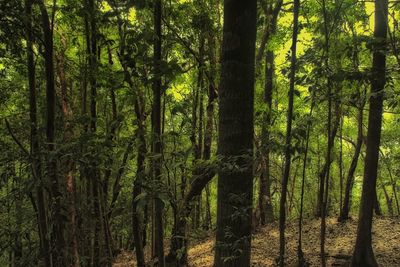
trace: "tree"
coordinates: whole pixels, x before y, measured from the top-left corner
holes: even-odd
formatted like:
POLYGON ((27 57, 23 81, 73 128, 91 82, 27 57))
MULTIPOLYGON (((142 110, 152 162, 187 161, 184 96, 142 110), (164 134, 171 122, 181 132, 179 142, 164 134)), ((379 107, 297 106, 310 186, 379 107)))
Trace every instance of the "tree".
POLYGON ((371 233, 374 202, 376 198, 376 185, 378 169, 379 151, 381 137, 382 117, 384 91, 386 80, 386 58, 385 51, 388 27, 387 23, 388 19, 388 2, 385 0, 375 0, 375 16, 373 57, 371 81, 371 92, 369 100, 369 110, 367 139, 366 152, 364 164, 364 179, 362 189, 362 193, 357 232, 357 236, 352 259, 351 266, 378 266, 372 248, 372 233, 371 233))
MULTIPOLYGON (((161 143, 161 97, 162 93, 161 88, 161 74, 162 42, 162 30, 161 26, 162 14, 162 0, 156 0, 154 6, 154 52, 154 72, 155 76, 153 86, 153 96, 152 119, 152 126, 153 142, 152 146, 155 157, 153 160, 153 173, 155 181, 161 181, 161 169, 162 165, 161 148, 162 144, 161 143)), ((154 206, 153 222, 154 226, 153 239, 153 257, 156 257, 158 261, 158 266, 165 267, 164 250, 163 211, 162 202, 159 195, 155 197, 154 206)))
POLYGON ((44 55, 46 79, 46 107, 47 111, 46 126, 46 133, 48 152, 46 171, 49 179, 51 196, 51 202, 52 223, 51 238, 55 248, 53 249, 52 260, 53 264, 57 266, 66 266, 65 258, 64 219, 62 213, 62 193, 59 185, 57 159, 55 144, 56 97, 54 76, 53 47, 53 34, 52 27, 48 13, 44 2, 39 0, 38 4, 41 12, 44 41, 44 55))
MULTIPOLYGON (((260 213, 260 222, 262 226, 267 222, 271 222, 274 218, 271 195, 271 182, 270 145, 270 132, 272 121, 272 100, 274 85, 274 77, 275 67, 274 65, 275 55, 273 50, 269 49, 266 51, 265 62, 265 72, 264 95, 264 101, 267 107, 267 110, 264 115, 264 122, 262 126, 261 154, 262 160, 262 169, 260 179, 259 205, 260 213)), ((276 33, 277 23, 277 19, 282 6, 283 1, 278 1, 274 6, 271 4, 267 7, 264 8, 267 17, 273 16, 266 27, 265 42, 276 33)))
POLYGON ((354 182, 354 173, 355 173, 363 141, 363 117, 365 102, 363 99, 363 96, 360 96, 358 111, 357 122, 357 129, 358 127, 356 144, 354 153, 349 169, 346 181, 345 194, 342 207, 340 211, 340 215, 339 216, 338 221, 342 222, 348 219, 349 217, 351 194, 354 182))
POLYGON ((291 53, 290 80, 290 84, 288 96, 289 100, 288 104, 287 117, 286 133, 285 144, 285 162, 283 175, 282 179, 282 183, 280 203, 279 231, 280 235, 280 242, 279 265, 283 267, 285 264, 284 255, 285 257, 285 234, 286 212, 286 208, 287 190, 290 173, 291 158, 292 150, 291 144, 292 136, 292 126, 293 114, 294 96, 295 84, 296 66, 297 58, 296 54, 298 33, 298 20, 299 16, 300 0, 295 0, 293 8, 293 27, 292 42, 291 53))
POLYGON ((251 238, 251 217, 253 189, 253 133, 254 129, 253 120, 255 40, 256 34, 256 1, 231 1, 225 0, 224 5, 224 21, 222 51, 222 61, 219 100, 220 105, 219 122, 218 153, 225 165, 220 167, 218 181, 217 220, 216 247, 214 263, 215 267, 230 266, 250 266, 251 238))
POLYGON ((37 211, 38 230, 40 241, 41 256, 43 257, 45 267, 52 267, 52 262, 50 250, 50 242, 48 238, 49 232, 47 218, 47 211, 45 203, 44 184, 41 164, 39 139, 37 127, 37 110, 36 75, 34 61, 33 40, 32 17, 32 0, 25 0, 26 30, 27 52, 28 84, 29 82, 29 104, 30 126, 30 154, 32 158, 32 174, 36 182, 36 193, 38 212, 37 211))

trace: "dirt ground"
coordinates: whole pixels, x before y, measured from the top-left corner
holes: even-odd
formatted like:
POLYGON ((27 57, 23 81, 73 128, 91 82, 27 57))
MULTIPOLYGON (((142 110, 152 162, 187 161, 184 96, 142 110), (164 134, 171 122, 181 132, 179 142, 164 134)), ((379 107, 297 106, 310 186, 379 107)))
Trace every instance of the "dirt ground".
MULTIPOLYGON (((378 218, 374 219, 373 230, 373 246, 376 258, 381 267, 400 267, 400 218, 378 218)), ((357 221, 351 220, 343 224, 337 222, 335 218, 329 218, 327 221, 327 239, 326 244, 327 262, 327 266, 343 266, 344 262, 351 256, 356 236, 357 221)), ((279 253, 279 232, 277 223, 274 223, 258 230, 253 236, 252 245, 252 265, 255 267, 264 267, 275 266, 275 260, 279 253)), ((303 227, 303 251, 307 260, 311 266, 321 266, 319 251, 320 251, 319 233, 320 231, 320 220, 305 220, 303 227)), ((212 267, 214 251, 214 239, 211 237, 201 241, 193 242, 189 250, 189 262, 191 267, 212 267)), ((297 239, 298 235, 297 222, 295 221, 287 224, 286 238, 287 244, 287 266, 294 266, 297 258, 297 239)), ((116 261, 113 267, 131 267, 135 266, 135 261, 133 253, 123 252, 116 261)))

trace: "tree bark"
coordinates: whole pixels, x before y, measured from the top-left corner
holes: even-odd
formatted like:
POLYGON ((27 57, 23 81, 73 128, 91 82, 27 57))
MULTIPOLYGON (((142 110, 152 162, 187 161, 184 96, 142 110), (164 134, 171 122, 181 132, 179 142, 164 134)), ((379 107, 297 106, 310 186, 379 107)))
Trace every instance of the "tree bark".
POLYGON ((40 254, 43 259, 44 265, 46 267, 52 267, 52 254, 50 250, 50 242, 48 238, 48 231, 47 212, 45 202, 45 197, 43 187, 44 187, 42 179, 42 169, 40 157, 40 149, 38 132, 37 127, 37 106, 36 83, 34 58, 33 45, 32 14, 32 0, 25 0, 26 28, 27 54, 28 83, 29 87, 29 103, 30 125, 30 152, 32 159, 31 170, 32 168, 32 174, 35 180, 36 195, 37 199, 37 206, 38 212, 37 217, 38 228, 40 243, 40 254))
POLYGON ((222 51, 222 62, 219 101, 220 105, 219 124, 218 153, 222 160, 222 165, 219 171, 218 188, 216 248, 214 262, 215 267, 239 266, 244 267, 250 266, 251 242, 251 224, 253 185, 253 135, 254 131, 253 118, 255 48, 257 5, 256 0, 242 1, 236 1, 224 0, 224 21, 222 51))
POLYGON ((52 27, 44 1, 39 1, 38 4, 41 12, 43 33, 44 33, 44 55, 46 79, 46 109, 47 113, 46 124, 46 134, 48 154, 47 163, 47 173, 50 184, 51 199, 52 221, 52 242, 54 242, 53 257, 53 265, 62 267, 66 265, 65 259, 64 220, 62 213, 62 193, 60 190, 58 178, 58 170, 55 145, 56 100, 54 74, 53 51, 53 34, 52 27))
POLYGON ((346 181, 345 193, 343 203, 339 217, 338 221, 342 222, 347 220, 349 217, 351 198, 352 194, 351 194, 354 182, 354 174, 356 170, 357 165, 363 141, 363 117, 364 103, 359 108, 358 112, 357 121, 358 129, 356 145, 354 153, 349 169, 346 181))
MULTIPOLYGON (((77 213, 75 203, 75 162, 69 157, 63 161, 63 170, 64 180, 66 187, 68 208, 69 226, 69 243, 71 247, 72 255, 72 260, 69 266, 80 266, 80 260, 78 247, 77 230, 77 213)), ((73 136, 73 130, 70 122, 72 118, 72 112, 69 99, 68 98, 68 85, 65 70, 65 52, 66 46, 64 37, 61 35, 62 47, 56 58, 57 58, 57 72, 60 83, 61 93, 61 102, 63 117, 63 132, 64 134, 63 139, 64 143, 70 143, 73 136)))
MULTIPOLYGON (((272 100, 274 85, 274 77, 275 67, 274 62, 275 58, 274 51, 268 50, 265 57, 265 73, 264 96, 264 103, 266 104, 267 108, 264 115, 261 133, 262 138, 261 143, 261 148, 262 166, 260 178, 259 201, 258 199, 260 214, 260 221, 261 225, 265 225, 268 222, 272 222, 274 218, 273 210, 270 187, 271 189, 270 164, 270 132, 272 120, 272 100)), ((278 1, 278 2, 273 10, 271 4, 266 13, 267 17, 272 14, 272 18, 267 27, 265 35, 267 40, 276 33, 277 22, 277 18, 281 9, 282 1, 278 1)), ((260 49, 264 50, 261 45, 260 49)))
POLYGON ((302 171, 301 193, 300 208, 299 222, 298 239, 297 255, 298 257, 298 265, 299 267, 306 266, 307 263, 302 249, 302 230, 304 203, 305 182, 307 174, 307 165, 310 135, 312 123, 312 115, 315 103, 315 99, 312 99, 309 116, 307 124, 306 136, 304 152, 302 171))
POLYGON ((285 154, 284 152, 285 159, 284 172, 283 172, 281 192, 280 205, 279 228, 280 237, 279 240, 280 244, 279 259, 279 266, 283 267, 285 264, 285 233, 286 213, 286 209, 287 191, 290 173, 291 157, 292 152, 291 150, 292 128, 293 113, 294 97, 295 83, 296 65, 297 60, 296 53, 297 46, 298 28, 298 21, 300 4, 300 0, 295 0, 293 10, 293 30, 292 39, 291 56, 290 79, 290 86, 288 95, 289 103, 288 101, 287 120, 286 130, 285 149, 285 154))
POLYGON ((372 235, 371 230, 372 226, 373 208, 375 200, 377 175, 381 134, 384 89, 386 80, 386 56, 384 51, 386 47, 388 12, 388 4, 387 0, 375 0, 375 21, 374 34, 375 40, 374 44, 371 83, 371 91, 369 107, 368 129, 365 161, 364 166, 364 180, 362 188, 362 193, 357 232, 357 237, 352 259, 351 266, 373 267, 378 266, 374 254, 372 247, 372 235))
MULTIPOLYGON (((162 93, 161 88, 161 65, 160 67, 162 56, 162 28, 161 24, 162 12, 162 0, 156 0, 154 3, 154 29, 155 33, 154 44, 154 72, 155 76, 153 86, 153 101, 152 116, 153 150, 153 154, 157 156, 153 160, 153 173, 155 181, 161 181, 161 175, 162 159, 161 155, 162 151, 161 136, 161 117, 162 113, 161 108, 161 97, 162 93)), ((162 201, 159 197, 155 197, 154 202, 153 225, 154 225, 153 246, 153 258, 157 259, 159 267, 165 267, 164 248, 163 212, 162 201)))

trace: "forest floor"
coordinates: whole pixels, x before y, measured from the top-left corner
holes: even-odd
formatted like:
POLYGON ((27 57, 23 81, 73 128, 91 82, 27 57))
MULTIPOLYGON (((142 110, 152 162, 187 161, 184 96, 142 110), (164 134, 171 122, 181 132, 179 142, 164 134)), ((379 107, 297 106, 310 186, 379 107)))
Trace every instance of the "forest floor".
MULTIPOLYGON (((385 267, 396 267, 400 266, 400 218, 390 218, 387 217, 374 219, 373 228, 373 246, 377 260, 380 266, 385 267)), ((327 223, 326 249, 327 257, 327 266, 342 266, 351 256, 356 237, 357 221, 351 220, 343 224, 337 222, 336 218, 328 218, 327 223)), ((279 231, 277 222, 261 228, 253 235, 252 246, 252 266, 257 267, 261 267, 275 266, 275 260, 279 252, 279 231)), ((320 257, 320 220, 314 219, 304 221, 303 228, 303 251, 310 266, 321 266, 320 257)), ((214 251, 214 237, 209 237, 199 241, 192 241, 189 251, 189 261, 191 267, 212 267, 214 251)), ((287 224, 286 236, 287 244, 287 266, 296 266, 297 254, 298 225, 297 220, 287 224)), ((116 261, 113 267, 130 267, 135 266, 135 260, 133 253, 123 252, 116 261)))

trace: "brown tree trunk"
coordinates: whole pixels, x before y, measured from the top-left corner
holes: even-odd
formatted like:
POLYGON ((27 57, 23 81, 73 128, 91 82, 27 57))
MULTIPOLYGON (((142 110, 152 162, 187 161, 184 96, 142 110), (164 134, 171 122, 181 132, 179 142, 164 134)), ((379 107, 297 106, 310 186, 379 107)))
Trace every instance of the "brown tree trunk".
POLYGON ((302 231, 303 221, 304 201, 305 185, 307 166, 309 143, 311 129, 312 123, 312 116, 315 103, 315 101, 313 97, 311 105, 307 125, 306 137, 305 144, 303 161, 302 172, 301 193, 300 206, 299 225, 298 223, 299 228, 298 233, 298 244, 297 251, 298 265, 299 267, 306 266, 307 266, 307 264, 302 248, 302 231))
MULTIPOLYGON (((153 85, 153 101, 152 116, 153 150, 153 154, 157 156, 152 163, 154 179, 157 181, 161 181, 161 175, 162 159, 161 155, 162 151, 161 136, 161 117, 162 113, 161 108, 161 65, 160 67, 162 56, 162 29, 161 25, 162 11, 162 0, 156 0, 154 3, 154 29, 155 33, 154 44, 154 71, 155 77, 153 85)), ((153 223, 154 227, 153 244, 153 258, 157 259, 159 267, 165 267, 164 249, 163 209, 163 205, 162 200, 156 197, 154 203, 153 223)), ((157 189, 158 192, 161 189, 157 189)))
MULTIPOLYGON (((196 163, 201 159, 202 154, 202 150, 201 129, 197 124, 201 125, 202 121, 202 117, 200 120, 200 112, 198 117, 198 113, 201 109, 202 101, 201 102, 203 92, 202 92, 204 81, 203 76, 203 72, 204 44, 204 38, 200 36, 199 55, 199 59, 198 74, 197 83, 194 94, 192 110, 192 130, 190 139, 192 144, 193 150, 193 166, 191 182, 199 175, 199 168, 196 167, 196 163)), ((192 228, 196 230, 199 226, 200 210, 199 200, 201 195, 201 192, 195 199, 192 204, 193 205, 192 220, 192 228)))
POLYGON ((56 99, 54 75, 53 50, 53 36, 52 27, 44 1, 39 1, 38 4, 41 12, 43 32, 44 34, 44 52, 46 81, 46 109, 47 113, 46 124, 46 133, 48 153, 49 155, 47 161, 47 173, 50 184, 52 215, 52 242, 54 242, 53 257, 53 264, 56 266, 66 266, 65 258, 64 221, 62 213, 62 193, 59 186, 56 154, 55 141, 56 99))
MULTIPOLYGON (((93 215, 93 254, 92 261, 94 267, 98 267, 103 264, 102 259, 105 259, 105 263, 109 261, 111 255, 108 255, 108 251, 102 251, 101 240, 101 234, 104 229, 103 224, 103 220, 100 185, 100 172, 96 163, 92 161, 88 174, 90 175, 89 179, 91 180, 91 193, 93 197, 92 205, 93 215)), ((89 27, 90 29, 88 33, 90 38, 90 46, 88 50, 90 54, 89 58, 90 74, 90 131, 93 137, 96 135, 97 129, 97 84, 98 54, 97 37, 98 39, 96 18, 97 6, 95 0, 87 0, 87 3, 89 15, 89 27)))
POLYGON ((138 145, 137 165, 137 169, 136 176, 135 180, 133 184, 133 192, 132 199, 133 197, 132 214, 132 222, 134 242, 137 264, 138 267, 144 267, 145 263, 143 247, 142 223, 140 217, 140 211, 138 211, 136 198, 139 196, 142 191, 142 184, 144 179, 145 171, 145 159, 147 151, 145 135, 145 129, 143 117, 142 113, 139 111, 140 109, 137 102, 135 105, 135 110, 138 110, 137 115, 138 119, 138 126, 137 135, 139 146, 138 145))
MULTIPOLYGON (((265 73, 264 96, 264 102, 267 107, 267 109, 264 115, 261 133, 262 138, 261 143, 261 148, 262 166, 260 178, 259 201, 258 199, 260 214, 260 221, 261 225, 265 225, 268 222, 272 222, 274 219, 273 209, 271 196, 270 157, 270 132, 272 120, 272 100, 274 84, 274 77, 275 67, 274 62, 275 58, 274 51, 268 50, 265 57, 265 73)), ((272 4, 266 11, 267 18, 272 14, 272 18, 267 27, 265 35, 266 41, 276 33, 277 22, 277 18, 281 9, 282 1, 280 0, 272 11, 272 4)), ((259 50, 265 50, 261 46, 259 50)))
POLYGON ((364 103, 359 108, 358 112, 357 121, 358 129, 356 145, 354 153, 349 169, 346 181, 345 193, 343 203, 339 217, 337 221, 343 222, 349 218, 350 205, 351 199, 351 194, 354 182, 354 175, 357 165, 363 141, 363 117, 364 103))
POLYGON ((279 230, 280 236, 279 240, 280 244, 279 259, 279 266, 283 267, 285 264, 285 233, 286 213, 286 209, 287 191, 290 173, 291 157, 292 122, 293 116, 294 93, 295 87, 296 61, 297 63, 296 50, 297 46, 298 26, 298 21, 300 4, 299 0, 294 0, 293 17, 293 30, 292 39, 291 56, 290 79, 290 85, 288 97, 289 98, 287 114, 286 136, 285 145, 285 162, 283 175, 282 180, 281 194, 280 203, 279 230))
POLYGON ((250 266, 251 242, 251 230, 253 186, 253 139, 254 127, 253 123, 254 75, 257 5, 256 0, 242 1, 234 1, 224 0, 224 21, 222 51, 222 61, 219 100, 220 105, 218 147, 218 152, 222 160, 222 165, 219 171, 217 210, 217 224, 216 243, 214 263, 214 267, 224 267, 237 266, 246 267, 250 266), (239 211, 240 215, 232 216, 239 211))
POLYGON ((388 214, 391 216, 393 216, 394 212, 393 214, 393 204, 392 206, 393 200, 389 195, 384 185, 385 184, 381 184, 381 187, 384 192, 385 197, 388 210, 388 214))
POLYGON ((29 88, 29 103, 30 125, 30 152, 32 159, 32 173, 35 180, 36 186, 37 208, 38 212, 37 217, 38 228, 40 243, 40 254, 43 259, 44 265, 46 267, 52 267, 52 254, 50 248, 50 242, 48 238, 49 231, 48 227, 46 206, 45 203, 45 197, 43 188, 41 160, 40 159, 40 152, 39 139, 37 127, 37 103, 36 88, 35 69, 33 47, 32 15, 32 0, 25 0, 26 28, 27 54, 27 64, 29 88))
MULTIPOLYGON (((182 205, 177 216, 176 223, 174 226, 171 241, 171 247, 167 258, 168 264, 174 264, 177 266, 184 266, 187 262, 187 251, 188 241, 186 237, 186 230, 187 218, 191 212, 193 199, 200 195, 204 188, 206 188, 206 220, 207 228, 211 227, 210 196, 209 188, 207 189, 208 182, 215 176, 214 171, 207 168, 199 170, 198 176, 192 182, 189 190, 186 195, 183 191, 182 199, 183 197, 182 205)), ((211 150, 213 135, 213 119, 215 102, 217 97, 215 82, 216 64, 217 62, 215 52, 215 38, 212 33, 209 33, 208 38, 208 43, 209 69, 208 76, 209 80, 208 89, 208 101, 206 110, 207 118, 205 127, 204 142, 203 158, 205 161, 209 161, 211 156, 211 150)))
MULTIPOLYGON (((316 217, 321 217, 322 215, 322 210, 323 200, 325 193, 325 184, 326 180, 325 179, 332 163, 332 159, 331 156, 329 162, 328 162, 326 157, 325 156, 325 161, 321 171, 319 173, 318 182, 319 180, 318 200, 317 202, 316 217)), ((329 151, 326 152, 332 154, 332 149, 334 148, 334 144, 338 129, 339 129, 340 123, 340 109, 339 104, 337 101, 335 104, 335 110, 336 116, 330 131, 331 132, 328 143, 327 147, 329 151)))
MULTIPOLYGON (((76 219, 77 215, 75 203, 75 164, 72 158, 66 158, 63 162, 63 172, 67 195, 66 196, 68 205, 69 229, 69 243, 71 247, 72 255, 72 261, 69 266, 80 266, 80 260, 78 246, 77 232, 76 219)), ((65 143, 69 143, 73 136, 73 130, 70 121, 72 118, 72 112, 68 96, 68 87, 65 69, 65 52, 66 46, 64 36, 61 37, 62 42, 62 46, 61 50, 57 56, 57 72, 60 83, 61 91, 61 102, 63 117, 63 134, 64 132, 63 141, 65 143)))
POLYGON ((376 196, 376 186, 379 156, 379 151, 381 134, 383 103, 384 91, 386 75, 386 56, 384 51, 386 46, 388 11, 388 2, 385 0, 375 0, 375 22, 374 35, 375 39, 373 53, 371 89, 369 108, 368 129, 365 161, 364 168, 364 180, 362 188, 362 193, 356 241, 351 266, 373 267, 378 266, 374 254, 372 247, 372 235, 371 230, 372 226, 373 208, 376 196))

